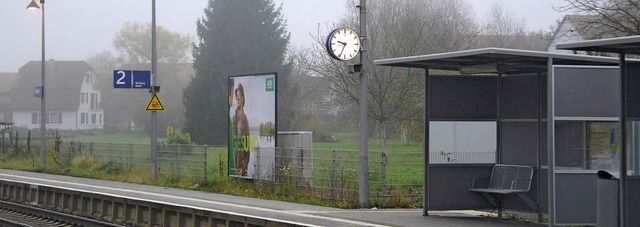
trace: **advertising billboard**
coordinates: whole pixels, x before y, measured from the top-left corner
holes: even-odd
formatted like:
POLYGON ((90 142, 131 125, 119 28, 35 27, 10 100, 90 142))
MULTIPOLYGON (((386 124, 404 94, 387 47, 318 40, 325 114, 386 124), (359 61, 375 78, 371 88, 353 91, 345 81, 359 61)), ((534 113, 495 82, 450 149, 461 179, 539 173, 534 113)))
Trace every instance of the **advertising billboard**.
POLYGON ((277 73, 264 74, 233 76, 228 77, 229 97, 229 116, 228 170, 229 176, 258 179, 273 179, 273 171, 275 160, 276 132, 276 121, 277 117, 276 112, 277 100, 276 96, 277 90, 276 83, 277 73))

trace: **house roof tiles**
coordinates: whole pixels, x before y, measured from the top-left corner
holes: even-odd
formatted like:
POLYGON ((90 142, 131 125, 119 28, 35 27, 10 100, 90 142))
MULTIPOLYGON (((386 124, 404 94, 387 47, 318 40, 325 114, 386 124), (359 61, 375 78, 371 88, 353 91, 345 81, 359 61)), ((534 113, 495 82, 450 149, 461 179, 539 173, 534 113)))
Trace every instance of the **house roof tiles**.
MULTIPOLYGON (((77 110, 80 102, 80 91, 82 83, 86 74, 93 71, 92 67, 84 61, 57 61, 52 60, 46 61, 45 68, 45 90, 47 109, 56 111, 77 110)), ((18 75, 11 89, 12 105, 12 110, 23 110, 27 111, 40 109, 40 98, 34 97, 33 93, 34 87, 41 85, 41 61, 30 61, 19 69, 18 75)))

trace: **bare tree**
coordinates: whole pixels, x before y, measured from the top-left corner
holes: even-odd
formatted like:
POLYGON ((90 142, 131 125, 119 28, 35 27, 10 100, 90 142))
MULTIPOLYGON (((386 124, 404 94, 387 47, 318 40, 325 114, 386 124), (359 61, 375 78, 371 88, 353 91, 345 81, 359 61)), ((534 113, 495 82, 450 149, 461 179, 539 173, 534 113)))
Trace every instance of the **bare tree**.
MULTIPOLYGON (((468 49, 478 32, 478 27, 470 15, 469 8, 462 0, 386 0, 384 1, 371 1, 367 6, 367 38, 369 42, 367 49, 364 53, 368 55, 369 62, 364 62, 370 82, 368 89, 371 100, 368 107, 369 111, 369 117, 379 125, 383 141, 383 150, 386 150, 388 125, 397 125, 405 121, 415 121, 422 122, 424 91, 424 72, 420 70, 373 66, 372 61, 383 58, 417 55, 468 49)), ((302 66, 308 70, 310 74, 322 77, 330 82, 330 88, 335 95, 337 101, 344 105, 359 104, 358 89, 359 82, 357 74, 347 74, 347 65, 356 63, 355 61, 341 62, 331 59, 324 49, 324 35, 316 35, 317 44, 304 51, 300 60, 302 66)), ((350 10, 348 15, 336 27, 344 26, 358 28, 358 12, 353 1, 346 5, 350 10)), ((324 34, 328 34, 330 29, 326 29, 324 34)))
POLYGON ((621 36, 640 35, 640 2, 637 0, 565 0, 566 4, 562 6, 556 7, 556 10, 562 12, 569 12, 585 16, 583 17, 576 17, 575 20, 579 20, 581 26, 575 29, 580 29, 589 34, 587 38, 591 39, 596 38, 603 38, 621 36))
POLYGON ((499 1, 494 1, 491 6, 490 10, 486 16, 486 21, 482 29, 482 33, 485 38, 483 41, 487 42, 488 46, 497 47, 510 47, 514 45, 513 43, 519 41, 518 37, 522 37, 525 36, 526 24, 523 18, 517 18, 508 12, 499 1))

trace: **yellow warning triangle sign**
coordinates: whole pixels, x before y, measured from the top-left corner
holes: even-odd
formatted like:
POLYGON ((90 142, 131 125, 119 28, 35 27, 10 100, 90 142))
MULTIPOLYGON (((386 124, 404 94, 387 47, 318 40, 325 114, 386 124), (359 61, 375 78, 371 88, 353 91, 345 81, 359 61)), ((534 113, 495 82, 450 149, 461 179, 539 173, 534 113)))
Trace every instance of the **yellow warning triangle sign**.
POLYGON ((164 109, 164 108, 158 97, 154 93, 154 95, 150 101, 146 108, 147 111, 163 111, 164 109))

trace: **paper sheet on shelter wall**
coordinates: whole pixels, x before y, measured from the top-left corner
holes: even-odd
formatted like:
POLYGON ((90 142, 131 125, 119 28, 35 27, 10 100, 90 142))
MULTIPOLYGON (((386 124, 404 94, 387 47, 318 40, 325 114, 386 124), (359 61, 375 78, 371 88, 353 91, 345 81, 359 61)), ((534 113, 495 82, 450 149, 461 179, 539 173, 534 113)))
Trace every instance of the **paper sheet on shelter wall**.
POLYGON ((589 169, 610 170, 615 170, 618 166, 618 158, 619 146, 616 140, 615 134, 615 130, 611 128, 590 128, 588 136, 588 149, 589 165, 589 169))

